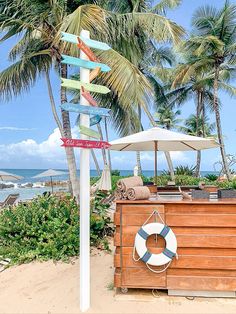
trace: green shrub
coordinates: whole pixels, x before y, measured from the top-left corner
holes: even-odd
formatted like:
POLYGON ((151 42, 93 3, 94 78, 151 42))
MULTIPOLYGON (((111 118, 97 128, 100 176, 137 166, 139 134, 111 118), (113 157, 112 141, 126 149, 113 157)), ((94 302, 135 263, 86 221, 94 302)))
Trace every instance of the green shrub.
POLYGON ((118 170, 112 170, 111 173, 112 176, 120 176, 120 171, 118 170))
POLYGON ((175 175, 182 175, 189 176, 193 176, 196 168, 195 166, 177 166, 175 169, 175 175))
MULTIPOLYGON (((53 260, 67 259, 71 256, 76 256, 79 252, 79 222, 78 207, 73 199, 68 196, 62 199, 52 196, 49 197, 39 197, 28 203, 20 204, 15 207, 3 210, 0 214, 0 256, 11 259, 13 263, 21 263, 28 262, 35 259, 42 260, 55 259, 53 260)), ((110 221, 104 214, 102 215, 98 212, 91 213, 91 241, 92 245, 97 245, 102 242, 105 235, 105 229, 110 221)))
POLYGON ((218 176, 214 174, 208 174, 204 177, 208 180, 211 181, 216 181, 218 178, 218 176))

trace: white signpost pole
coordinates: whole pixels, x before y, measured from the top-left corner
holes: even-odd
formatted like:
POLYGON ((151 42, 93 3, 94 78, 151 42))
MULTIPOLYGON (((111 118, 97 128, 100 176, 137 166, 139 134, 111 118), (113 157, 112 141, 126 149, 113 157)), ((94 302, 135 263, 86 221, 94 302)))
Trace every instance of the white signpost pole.
MULTIPOLYGON (((90 306, 90 149, 81 149, 80 152, 80 309, 83 313, 88 310, 90 306)), ((82 82, 89 83, 89 76, 90 70, 80 67, 80 81, 82 82)), ((90 119, 89 115, 81 114, 80 117, 80 125, 84 126, 89 128, 90 124, 90 119)), ((89 105, 88 101, 80 94, 80 104, 87 106, 89 105)), ((85 30, 81 30, 81 36, 84 38, 89 38, 90 36, 89 32, 85 30)), ((80 50, 80 58, 84 60, 88 60, 88 58, 84 52, 80 50)), ((89 138, 88 136, 81 134, 81 139, 88 140, 89 138)))

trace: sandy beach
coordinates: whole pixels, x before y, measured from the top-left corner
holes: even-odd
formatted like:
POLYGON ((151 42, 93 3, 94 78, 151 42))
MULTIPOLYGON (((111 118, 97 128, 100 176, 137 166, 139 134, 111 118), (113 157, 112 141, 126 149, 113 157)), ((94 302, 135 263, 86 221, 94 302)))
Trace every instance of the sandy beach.
MULTIPOLYGON (((10 268, 0 273, 0 313, 28 313, 32 314, 37 313, 80 313, 79 308, 79 260, 77 259, 70 263, 36 262, 10 268)), ((91 261, 91 274, 92 278, 91 282, 92 296, 91 302, 92 306, 88 313, 189 313, 220 313, 224 314, 235 313, 236 303, 236 299, 197 298, 191 300, 181 297, 169 297, 163 292, 158 293, 159 297, 154 297, 151 291, 134 291, 124 295, 109 289, 113 281, 113 255, 102 252, 96 251, 92 254, 91 261)))

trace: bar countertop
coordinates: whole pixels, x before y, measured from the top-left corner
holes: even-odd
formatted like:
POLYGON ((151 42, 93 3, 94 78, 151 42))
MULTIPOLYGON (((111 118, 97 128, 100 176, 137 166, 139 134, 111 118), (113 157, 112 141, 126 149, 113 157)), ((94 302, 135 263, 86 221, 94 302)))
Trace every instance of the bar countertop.
POLYGON ((236 205, 236 198, 213 199, 201 199, 185 200, 177 199, 179 198, 166 199, 163 197, 162 197, 158 199, 154 198, 150 198, 149 200, 133 200, 135 201, 129 200, 118 200, 117 199, 116 204, 162 204, 174 204, 172 203, 181 204, 221 204, 236 205))

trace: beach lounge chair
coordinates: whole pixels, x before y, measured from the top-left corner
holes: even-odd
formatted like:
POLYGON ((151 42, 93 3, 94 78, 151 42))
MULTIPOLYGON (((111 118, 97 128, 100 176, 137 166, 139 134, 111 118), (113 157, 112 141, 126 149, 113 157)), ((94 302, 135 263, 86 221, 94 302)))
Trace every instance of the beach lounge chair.
POLYGON ((14 205, 15 201, 18 199, 19 195, 20 194, 9 194, 3 202, 0 202, 0 208, 7 207, 5 206, 10 206, 14 205))

